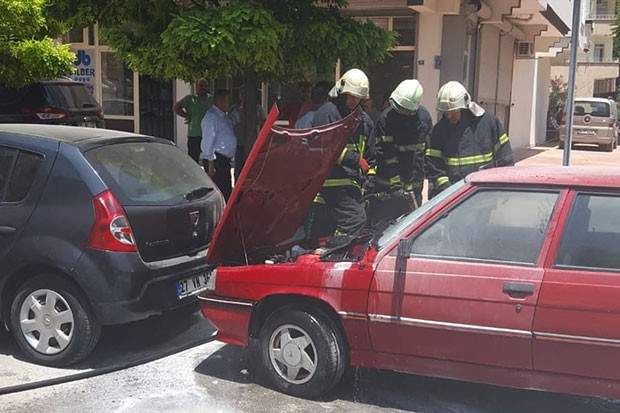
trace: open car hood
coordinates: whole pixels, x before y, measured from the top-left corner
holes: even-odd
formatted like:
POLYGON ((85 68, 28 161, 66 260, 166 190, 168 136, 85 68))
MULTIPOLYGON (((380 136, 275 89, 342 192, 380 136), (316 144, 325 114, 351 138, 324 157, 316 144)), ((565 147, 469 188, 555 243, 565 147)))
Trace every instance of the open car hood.
POLYGON ((255 255, 266 256, 279 252, 290 244, 313 200, 341 153, 344 147, 357 128, 362 118, 362 111, 359 107, 343 120, 318 128, 303 130, 292 130, 272 126, 280 113, 274 104, 250 153, 215 232, 206 258, 210 264, 247 264, 255 255))

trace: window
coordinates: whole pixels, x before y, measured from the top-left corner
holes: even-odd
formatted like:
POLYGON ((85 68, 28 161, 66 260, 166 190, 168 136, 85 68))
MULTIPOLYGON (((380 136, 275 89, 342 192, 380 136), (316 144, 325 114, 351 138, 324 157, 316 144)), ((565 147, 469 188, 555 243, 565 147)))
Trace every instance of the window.
POLYGON ((134 116, 134 99, 133 72, 111 52, 101 53, 102 59, 102 80, 103 108, 106 115, 134 116))
POLYGON ((107 145, 90 150, 85 153, 85 157, 105 182, 113 191, 123 205, 174 205, 181 201, 189 192, 204 187, 212 189, 213 185, 202 169, 196 166, 195 162, 176 147, 171 145, 152 142, 132 142, 107 145))
POLYGON ((4 196, 7 185, 9 181, 9 174, 12 169, 14 161, 16 157, 17 152, 16 150, 4 147, 0 147, 0 201, 4 200, 4 196))
POLYGON ((574 202, 563 232, 561 241, 556 258, 556 266, 587 268, 612 269, 617 271, 620 267, 620 254, 618 250, 620 243, 620 196, 615 196, 584 194, 578 194, 574 202))
POLYGON ((595 62, 602 62, 604 61, 605 51, 605 45, 603 44, 595 44, 593 57, 595 62))
POLYGON ((516 191, 498 190, 485 190, 477 192, 435 221, 413 241, 411 253, 419 256, 464 259, 468 260, 535 264, 547 231, 547 227, 558 196, 557 192, 516 191))
POLYGON ((0 147, 0 200, 4 202, 20 202, 24 200, 29 192, 43 159, 40 155, 28 152, 19 151, 12 149, 0 147))

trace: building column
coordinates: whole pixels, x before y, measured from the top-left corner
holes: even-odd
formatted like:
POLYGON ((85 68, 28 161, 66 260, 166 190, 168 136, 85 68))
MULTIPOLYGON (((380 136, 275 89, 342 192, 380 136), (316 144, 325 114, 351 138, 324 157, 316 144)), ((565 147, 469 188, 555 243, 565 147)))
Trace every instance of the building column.
MULTIPOLYGON (((187 133, 188 125, 184 123, 184 119, 180 117, 173 113, 174 120, 175 140, 177 147, 181 149, 185 153, 187 153, 187 133)), ((190 84, 178 79, 174 81, 174 97, 173 99, 175 103, 191 92, 191 84, 190 84)))
POLYGON ((550 61, 546 58, 534 58, 532 59, 515 59, 514 65, 512 89, 512 97, 510 130, 508 132, 513 149, 531 147, 546 141, 546 126, 549 95, 550 61))
POLYGON ((419 27, 418 32, 424 36, 418 36, 418 41, 416 45, 417 51, 417 78, 423 86, 424 92, 422 103, 429 111, 436 122, 436 95, 440 85, 441 48, 442 42, 443 20, 443 14, 437 13, 423 13, 419 15, 419 27))

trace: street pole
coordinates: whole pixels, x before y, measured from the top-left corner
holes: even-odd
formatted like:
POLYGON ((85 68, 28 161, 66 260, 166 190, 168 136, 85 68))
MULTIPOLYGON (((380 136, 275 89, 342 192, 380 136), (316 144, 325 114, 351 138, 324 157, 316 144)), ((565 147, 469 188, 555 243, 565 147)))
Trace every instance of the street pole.
POLYGON ((566 132, 564 145, 563 162, 563 166, 568 166, 570 162, 570 157, 572 142, 572 131, 574 112, 574 104, 575 82, 577 63, 577 51, 579 47, 578 43, 580 26, 581 0, 573 0, 573 15, 571 31, 570 53, 569 64, 569 73, 566 110, 566 132))

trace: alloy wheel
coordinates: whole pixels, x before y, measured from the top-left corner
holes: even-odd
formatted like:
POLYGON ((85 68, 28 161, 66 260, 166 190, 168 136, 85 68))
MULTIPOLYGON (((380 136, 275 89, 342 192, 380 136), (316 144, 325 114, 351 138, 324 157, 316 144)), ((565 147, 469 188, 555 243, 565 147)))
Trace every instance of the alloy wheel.
POLYGON ((306 331, 299 327, 291 324, 287 324, 279 327, 272 334, 269 341, 269 356, 272 364, 275 370, 283 379, 292 384, 302 384, 311 380, 315 373, 317 368, 318 356, 315 344, 306 331))
POLYGON ((66 299, 55 291, 47 289, 39 289, 29 294, 23 301, 20 309, 19 324, 24 338, 33 349, 42 354, 53 355, 62 352, 71 342, 75 326, 75 321, 73 313, 66 299))

